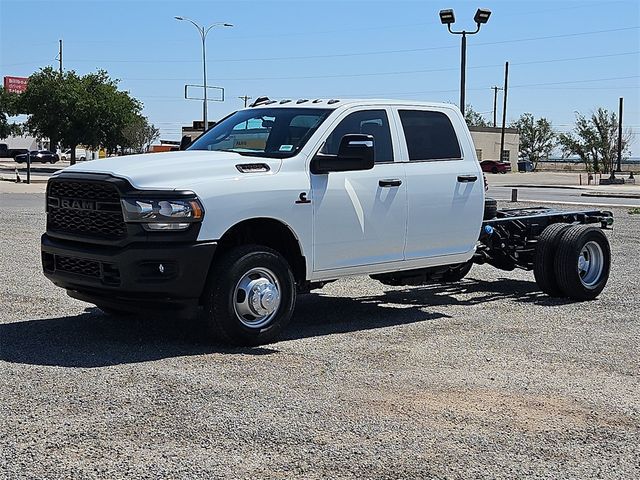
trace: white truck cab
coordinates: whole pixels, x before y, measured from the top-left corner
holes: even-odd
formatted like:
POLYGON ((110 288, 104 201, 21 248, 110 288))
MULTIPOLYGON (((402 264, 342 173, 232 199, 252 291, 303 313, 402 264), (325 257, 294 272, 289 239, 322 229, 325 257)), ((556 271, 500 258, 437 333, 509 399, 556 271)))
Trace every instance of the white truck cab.
POLYGON ((243 344, 259 344, 273 340, 292 316, 296 295, 345 276, 366 274, 392 285, 423 279, 461 279, 470 269, 483 229, 485 204, 482 174, 468 128, 454 105, 386 100, 323 100, 273 101, 263 98, 250 107, 230 114, 201 136, 185 151, 112 158, 70 167, 51 179, 47 189, 47 230, 42 239, 44 275, 76 297, 112 313, 157 310, 191 314, 198 309, 220 341, 243 344))

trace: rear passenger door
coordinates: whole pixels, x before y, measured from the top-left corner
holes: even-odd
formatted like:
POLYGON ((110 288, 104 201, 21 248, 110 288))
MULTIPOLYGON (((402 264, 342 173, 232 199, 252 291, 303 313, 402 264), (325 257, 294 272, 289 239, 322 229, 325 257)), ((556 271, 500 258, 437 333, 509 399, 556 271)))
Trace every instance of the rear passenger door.
POLYGON ((405 260, 463 254, 474 249, 482 223, 484 196, 482 174, 474 155, 472 142, 468 134, 462 138, 458 138, 457 131, 464 135, 467 131, 460 116, 445 107, 439 108, 408 108, 398 107, 395 112, 401 140, 402 156, 406 166, 408 209, 407 234, 405 249, 405 260))

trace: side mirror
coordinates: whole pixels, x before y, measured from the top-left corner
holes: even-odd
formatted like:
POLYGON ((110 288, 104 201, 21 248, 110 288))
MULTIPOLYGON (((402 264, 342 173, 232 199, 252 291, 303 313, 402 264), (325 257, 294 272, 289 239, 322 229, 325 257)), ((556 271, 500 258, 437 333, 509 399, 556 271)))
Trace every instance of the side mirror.
POLYGON ((182 137, 180 144, 179 150, 181 151, 185 150, 191 145, 192 141, 190 136, 189 136, 186 135, 182 137))
POLYGON ((316 174, 323 174, 331 172, 338 172, 368 170, 372 169, 374 165, 374 137, 370 135, 360 134, 347 134, 342 137, 337 155, 318 154, 311 160, 310 167, 311 173, 316 174))

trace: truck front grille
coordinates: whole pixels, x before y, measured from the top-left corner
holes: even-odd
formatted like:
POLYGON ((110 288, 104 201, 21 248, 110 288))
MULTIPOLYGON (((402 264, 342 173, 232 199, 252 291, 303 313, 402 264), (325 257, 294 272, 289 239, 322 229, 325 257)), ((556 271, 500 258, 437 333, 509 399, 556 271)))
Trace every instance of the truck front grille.
POLYGON ((119 193, 115 186, 107 182, 99 182, 56 179, 51 179, 48 186, 47 197, 47 232, 74 234, 112 240, 122 239, 126 234, 126 227, 123 216, 119 193))
POLYGON ((96 261, 79 258, 55 255, 55 270, 97 278, 100 278, 101 274, 100 269, 100 263, 96 261))

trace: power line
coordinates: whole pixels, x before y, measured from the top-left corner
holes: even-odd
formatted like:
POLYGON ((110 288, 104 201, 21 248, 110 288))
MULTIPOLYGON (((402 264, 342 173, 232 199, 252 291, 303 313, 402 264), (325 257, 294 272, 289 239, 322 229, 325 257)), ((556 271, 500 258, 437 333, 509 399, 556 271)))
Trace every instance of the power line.
MULTIPOLYGON (((408 49, 383 50, 364 52, 336 54, 308 55, 304 55, 281 57, 272 57, 212 59, 213 62, 246 62, 306 59, 335 58, 339 58, 361 56, 382 55, 430 51, 437 50, 459 48, 458 45, 444 45, 440 46, 408 49)), ((501 44, 542 40, 564 38, 632 30, 640 28, 640 26, 633 26, 621 28, 570 33, 557 35, 524 38, 487 42, 474 43, 471 47, 494 45, 501 44)), ((182 59, 168 60, 150 60, 143 59, 139 60, 101 60, 101 62, 108 63, 197 63, 201 60, 186 60, 182 59)), ((76 63, 96 63, 95 59, 88 60, 80 59, 73 62, 76 63)))
MULTIPOLYGON (((337 78, 351 78, 375 76, 400 75, 452 71, 457 71, 460 67, 445 67, 447 68, 426 69, 403 71, 375 72, 365 73, 316 75, 294 76, 262 77, 232 77, 216 78, 217 81, 254 81, 277 80, 306 79, 337 78)), ((542 60, 512 63, 511 65, 528 65, 587 60, 622 56, 637 55, 640 51, 618 53, 557 59, 542 60)), ((145 78, 137 78, 125 77, 121 80, 134 81, 190 81, 196 79, 190 78, 159 78, 155 77, 145 78)), ((503 66, 500 64, 493 64, 491 65, 479 65, 467 67, 470 69, 495 68, 503 66)))

